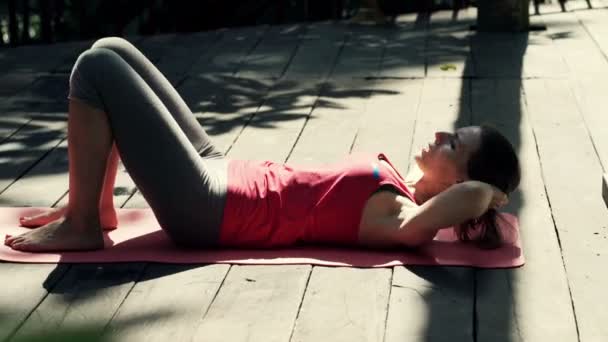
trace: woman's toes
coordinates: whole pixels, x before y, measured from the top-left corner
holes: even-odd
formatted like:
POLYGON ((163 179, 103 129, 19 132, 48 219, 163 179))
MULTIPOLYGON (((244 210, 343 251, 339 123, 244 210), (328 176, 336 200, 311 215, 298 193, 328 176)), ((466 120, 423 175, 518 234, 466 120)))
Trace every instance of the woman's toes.
POLYGON ((27 244, 23 242, 14 242, 10 247, 15 250, 22 251, 26 251, 27 249, 27 244))
POLYGON ((24 217, 20 219, 20 225, 26 227, 30 227, 34 226, 39 225, 39 223, 36 217, 32 218, 33 217, 24 217))
POLYGON ((16 244, 23 242, 25 239, 21 236, 17 236, 13 238, 12 238, 10 242, 10 245, 13 246, 16 244))
POLYGON ((18 237, 16 236, 12 236, 7 234, 5 237, 5 243, 6 245, 10 245, 15 239, 16 238, 18 237))

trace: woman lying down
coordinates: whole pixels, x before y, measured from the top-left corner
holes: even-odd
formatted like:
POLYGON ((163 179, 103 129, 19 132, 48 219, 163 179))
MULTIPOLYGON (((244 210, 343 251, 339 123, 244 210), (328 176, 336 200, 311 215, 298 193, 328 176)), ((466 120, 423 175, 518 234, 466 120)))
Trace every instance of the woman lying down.
POLYGON ((518 159, 511 144, 494 128, 483 126, 463 127, 452 133, 437 132, 433 141, 414 158, 423 176, 408 184, 384 154, 350 156, 329 166, 314 168, 300 168, 268 161, 262 162, 226 158, 214 145, 176 90, 148 59, 130 43, 120 38, 103 38, 79 56, 73 68, 70 79, 68 128, 69 178, 69 202, 67 206, 34 216, 21 218, 21 226, 37 228, 17 236, 6 236, 5 244, 16 250, 34 252, 102 249, 104 245, 102 230, 117 228, 117 217, 113 202, 113 190, 119 157, 148 203, 161 227, 176 245, 191 248, 238 247, 265 248, 288 246, 296 243, 345 245, 382 248, 415 247, 431 241, 440 229, 454 225, 460 240, 473 240, 483 247, 497 247, 501 244, 496 209, 507 203, 507 197, 520 183, 520 169, 518 159))

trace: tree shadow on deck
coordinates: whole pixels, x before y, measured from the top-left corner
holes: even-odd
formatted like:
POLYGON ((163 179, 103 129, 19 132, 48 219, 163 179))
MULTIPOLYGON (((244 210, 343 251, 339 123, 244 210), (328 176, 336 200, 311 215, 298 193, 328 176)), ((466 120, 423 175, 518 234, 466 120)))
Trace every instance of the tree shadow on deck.
MULTIPOLYGON (((519 156, 521 148, 521 130, 526 128, 521 126, 523 101, 522 91, 523 61, 529 42, 528 33, 514 34, 497 34, 476 32, 459 42, 450 41, 451 46, 471 46, 471 53, 466 55, 463 74, 466 78, 463 82, 460 97, 460 108, 453 128, 486 123, 498 128, 510 140, 519 156)), ((470 313, 473 323, 472 330, 473 340, 494 341, 513 341, 513 332, 519 329, 514 318, 514 307, 517 303, 512 284, 517 281, 517 270, 472 269, 473 279, 461 276, 467 269, 439 268, 429 269, 412 267, 408 269, 435 285, 425 295, 425 301, 429 304, 426 334, 426 341, 436 341, 453 340, 454 335, 446 334, 458 332, 453 326, 462 322, 450 322, 445 311, 451 309, 446 303, 446 291, 451 296, 471 296, 474 301, 470 313)), ((518 215, 525 202, 519 189, 509 196, 510 203, 504 211, 518 215)), ((467 327, 461 327, 462 333, 455 335, 465 339, 467 327)))

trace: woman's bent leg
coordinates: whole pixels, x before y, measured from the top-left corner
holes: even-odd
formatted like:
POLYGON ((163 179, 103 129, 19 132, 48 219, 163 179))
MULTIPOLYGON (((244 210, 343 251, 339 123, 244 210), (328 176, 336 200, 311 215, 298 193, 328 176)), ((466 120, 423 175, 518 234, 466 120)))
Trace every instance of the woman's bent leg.
POLYGON ((101 193, 106 165, 112 142, 112 136, 106 113, 76 101, 70 101, 68 119, 69 184, 70 184, 69 203, 65 214, 40 228, 15 237, 10 237, 5 240, 5 244, 16 250, 31 251, 84 250, 103 248, 103 241, 98 206, 101 193))
MULTIPOLYGON (((111 132, 121 157, 129 173, 150 205, 160 225, 177 244, 193 247, 214 246, 218 241, 226 189, 225 178, 217 175, 225 170, 225 159, 203 160, 164 105, 143 79, 114 51, 99 48, 86 51, 78 59, 71 75, 70 98, 73 103, 82 102, 107 115, 111 132)), ((93 173, 97 178, 88 184, 76 175, 83 174, 77 172, 73 178, 70 174, 70 186, 75 194, 70 191, 70 200, 83 199, 89 206, 85 208, 83 204, 73 204, 85 213, 96 212, 97 206, 90 203, 96 195, 98 201, 103 180, 102 172, 93 173)), ((105 146, 105 156, 98 156, 99 161, 95 165, 105 167, 110 144, 104 139, 94 143, 105 146)), ((70 209, 65 219, 76 213, 70 209)), ((51 250, 43 246, 34 250, 51 250)), ((79 154, 74 154, 75 158, 85 159, 79 154)), ((44 231, 45 226, 33 232, 44 231)), ((15 248, 13 240, 8 243, 15 248)), ((79 159, 75 164, 81 164, 79 159)))
POLYGON ((203 160, 162 101, 139 74, 115 52, 104 48, 96 48, 83 53, 77 62, 72 77, 72 83, 81 83, 71 88, 70 98, 80 98, 107 113, 118 151, 128 172, 154 212, 160 224, 177 243, 195 247, 212 246, 217 242, 223 213, 226 185, 226 163, 225 159, 203 160))
MULTIPOLYGON (((163 103, 202 158, 216 159, 223 158, 223 154, 213 143, 176 90, 158 69, 134 46, 123 38, 111 37, 101 39, 95 42, 91 49, 102 48, 112 50, 125 60, 142 78, 150 87, 163 103)), ((113 192, 118 166, 119 154, 115 145, 114 145, 108 159, 99 207, 102 227, 107 230, 116 228, 117 222, 113 199, 113 192)), ((38 227, 62 216, 67 208, 61 208, 29 218, 22 218, 21 225, 28 227, 38 227)))
MULTIPOLYGON (((195 118, 190 109, 174 87, 150 60, 133 45, 125 39, 118 37, 110 37, 97 40, 91 49, 102 48, 112 50, 125 60, 142 78, 150 87, 159 98, 198 152, 201 157, 208 159, 218 159, 224 157, 223 153, 212 143, 211 139, 195 118)), ((111 229, 117 226, 116 214, 113 201, 113 192, 118 164, 118 153, 114 145, 114 147, 108 161, 100 206, 101 219, 104 229, 111 229)))

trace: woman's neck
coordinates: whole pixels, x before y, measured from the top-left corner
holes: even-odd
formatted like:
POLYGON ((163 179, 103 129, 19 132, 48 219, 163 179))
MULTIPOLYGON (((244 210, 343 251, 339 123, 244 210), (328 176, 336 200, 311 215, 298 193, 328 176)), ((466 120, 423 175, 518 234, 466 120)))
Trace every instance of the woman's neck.
POLYGON ((422 204, 442 191, 443 191, 443 187, 437 185, 437 183, 430 181, 423 176, 418 181, 413 184, 414 192, 414 197, 417 203, 422 204))
POLYGON ((412 188, 412 192, 417 203, 422 204, 442 191, 445 190, 445 186, 429 179, 421 172, 419 168, 415 167, 411 169, 406 181, 407 185, 412 188))

